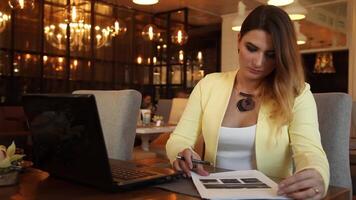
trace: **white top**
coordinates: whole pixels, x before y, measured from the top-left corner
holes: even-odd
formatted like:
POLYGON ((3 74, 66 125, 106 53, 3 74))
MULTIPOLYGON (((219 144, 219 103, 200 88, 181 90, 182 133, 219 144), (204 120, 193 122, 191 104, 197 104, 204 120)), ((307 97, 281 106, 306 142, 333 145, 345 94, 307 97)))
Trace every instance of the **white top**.
POLYGON ((256 125, 253 126, 238 128, 220 127, 220 133, 219 137, 217 154, 216 163, 216 167, 227 169, 236 170, 247 170, 256 169, 255 151, 254 148, 256 129, 256 125))

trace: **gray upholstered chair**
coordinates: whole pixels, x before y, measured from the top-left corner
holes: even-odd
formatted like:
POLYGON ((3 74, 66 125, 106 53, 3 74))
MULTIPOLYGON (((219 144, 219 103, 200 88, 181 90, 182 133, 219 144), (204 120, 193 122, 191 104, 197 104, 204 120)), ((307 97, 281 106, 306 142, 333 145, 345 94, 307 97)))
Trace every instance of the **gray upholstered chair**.
POLYGON ((352 132, 352 137, 356 137, 356 102, 355 100, 352 104, 352 118, 351 116, 352 120, 351 127, 352 127, 351 134, 352 132))
POLYGON ((157 105, 157 109, 155 113, 155 114, 163 116, 165 124, 166 123, 168 123, 170 111, 172 106, 172 99, 159 99, 157 105))
POLYGON ((350 172, 349 151, 349 145, 352 99, 348 94, 342 93, 316 93, 314 95, 317 107, 318 113, 319 126, 322 144, 328 158, 330 166, 330 185, 348 188, 352 191, 352 185, 350 172))
POLYGON ((129 160, 132 158, 132 154, 136 132, 136 124, 140 106, 141 104, 141 94, 135 90, 118 90, 114 91, 94 90, 78 90, 73 92, 75 94, 94 94, 97 104, 105 141, 109 158, 124 160, 129 160))

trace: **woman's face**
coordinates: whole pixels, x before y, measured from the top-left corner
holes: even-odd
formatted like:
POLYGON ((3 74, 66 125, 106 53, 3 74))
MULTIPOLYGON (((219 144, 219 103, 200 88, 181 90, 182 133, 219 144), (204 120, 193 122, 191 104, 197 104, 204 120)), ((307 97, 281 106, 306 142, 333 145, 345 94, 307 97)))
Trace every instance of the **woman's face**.
POLYGON ((239 52, 239 65, 240 67, 239 74, 243 76, 248 79, 255 80, 262 80, 272 72, 275 67, 275 53, 272 41, 270 34, 265 31, 256 29, 257 30, 252 30, 248 32, 241 38, 239 37, 238 47, 240 51, 239 52))

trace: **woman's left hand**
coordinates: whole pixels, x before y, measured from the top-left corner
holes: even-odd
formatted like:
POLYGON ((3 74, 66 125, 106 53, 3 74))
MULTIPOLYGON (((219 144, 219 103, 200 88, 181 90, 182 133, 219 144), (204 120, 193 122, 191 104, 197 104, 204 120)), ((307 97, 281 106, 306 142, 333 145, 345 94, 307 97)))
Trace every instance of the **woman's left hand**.
POLYGON ((324 193, 324 182, 322 177, 319 172, 314 169, 306 169, 304 170, 299 172, 287 178, 279 183, 278 188, 278 195, 282 195, 295 199, 313 199, 313 200, 322 198, 324 193))

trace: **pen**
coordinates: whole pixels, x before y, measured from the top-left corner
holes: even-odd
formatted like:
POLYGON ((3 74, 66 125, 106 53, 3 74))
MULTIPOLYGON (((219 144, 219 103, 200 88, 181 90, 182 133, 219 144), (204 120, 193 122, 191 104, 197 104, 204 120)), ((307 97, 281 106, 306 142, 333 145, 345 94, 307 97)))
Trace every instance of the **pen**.
MULTIPOLYGON (((200 160, 194 159, 192 157, 192 163, 196 164, 211 165, 211 163, 207 161, 200 160)), ((185 161, 185 158, 182 156, 177 155, 176 158, 180 160, 185 161)))

